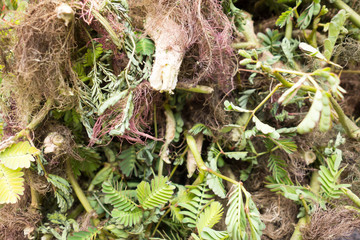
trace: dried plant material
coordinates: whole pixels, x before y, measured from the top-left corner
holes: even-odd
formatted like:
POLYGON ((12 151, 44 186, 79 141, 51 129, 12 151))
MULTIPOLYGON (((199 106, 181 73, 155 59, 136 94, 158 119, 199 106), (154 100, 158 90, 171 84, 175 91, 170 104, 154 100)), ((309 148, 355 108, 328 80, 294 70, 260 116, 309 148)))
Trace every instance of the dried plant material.
POLYGON ((43 144, 44 150, 44 154, 47 154, 52 153, 57 154, 64 149, 61 148, 65 141, 64 137, 60 134, 56 132, 52 132, 48 134, 48 135, 45 139, 43 144))
POLYGON ((77 89, 76 77, 72 70, 71 61, 71 55, 74 47, 73 28, 66 27, 61 19, 58 19, 57 14, 55 10, 58 4, 54 1, 44 1, 29 5, 28 11, 20 25, 15 27, 14 35, 18 39, 17 44, 13 46, 14 58, 14 63, 1 85, 1 94, 3 97, 2 110, 7 119, 20 127, 26 126, 31 120, 37 116, 42 106, 45 101, 54 101, 57 108, 63 108, 67 107, 76 101, 76 87, 77 89))
POLYGON ((162 148, 160 156, 163 161, 169 164, 171 163, 168 156, 169 155, 169 151, 168 149, 169 145, 173 140, 175 136, 176 130, 176 121, 174 115, 169 106, 165 106, 165 110, 164 113, 166 117, 166 125, 165 138, 165 142, 162 148))
POLYGON ((56 9, 57 17, 60 19, 64 20, 65 24, 65 26, 69 26, 68 25, 74 18, 74 12, 71 7, 67 4, 65 3, 61 3, 56 9))
POLYGON ((332 209, 325 211, 320 209, 313 214, 311 218, 311 222, 306 227, 301 229, 303 240, 331 240, 339 238, 348 236, 356 230, 360 228, 360 222, 359 213, 355 211, 344 208, 338 207, 339 208, 332 209))
MULTIPOLYGON (((187 178, 191 178, 194 172, 196 171, 197 167, 196 161, 194 156, 191 150, 189 149, 188 148, 187 154, 187 158, 186 165, 188 172, 187 178)), ((202 150, 203 140, 204 139, 203 134, 199 133, 195 138, 197 150, 201 153, 202 150)))
MULTIPOLYGON (((155 59, 151 75, 149 81, 152 88, 161 92, 163 91, 172 93, 176 86, 178 79, 179 70, 185 53, 187 38, 186 33, 179 24, 163 15, 161 20, 155 27, 151 25, 144 25, 151 38, 154 40, 156 48, 155 55, 155 59)), ((152 23, 154 16, 150 15, 147 18, 147 23, 152 23)))
POLYGON ((269 190, 263 188, 258 191, 252 194, 254 202, 256 203, 261 213, 261 220, 265 223, 266 227, 263 233, 265 237, 266 236, 270 239, 276 240, 289 239, 289 238, 294 230, 294 225, 296 221, 297 207, 295 203, 290 200, 269 191, 269 190))

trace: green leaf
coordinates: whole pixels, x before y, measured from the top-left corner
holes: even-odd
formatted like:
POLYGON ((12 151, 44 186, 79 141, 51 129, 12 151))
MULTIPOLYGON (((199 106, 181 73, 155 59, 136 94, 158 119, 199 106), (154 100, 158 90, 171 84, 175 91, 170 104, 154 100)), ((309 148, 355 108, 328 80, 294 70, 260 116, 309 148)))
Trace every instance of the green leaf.
POLYGON ((136 162, 137 164, 136 157, 135 147, 133 144, 132 146, 125 150, 120 154, 119 159, 123 159, 122 160, 119 164, 121 170, 128 178, 133 172, 136 177, 138 175, 136 169, 136 162))
POLYGON ((265 134, 273 134, 273 136, 272 137, 276 139, 280 137, 280 136, 276 131, 276 129, 272 127, 267 124, 263 123, 254 115, 253 118, 253 122, 254 122, 257 129, 258 130, 265 134))
MULTIPOLYGON (((222 179, 213 174, 207 174, 206 177, 206 182, 211 190, 218 196, 222 198, 226 198, 226 191, 223 185, 222 180, 222 179)), ((210 147, 210 148, 207 155, 207 159, 209 163, 210 167, 213 171, 218 171, 217 164, 218 166, 218 160, 221 159, 220 155, 220 151, 215 147, 215 143, 213 143, 210 147)))
POLYGON ((278 102, 284 104, 282 105, 287 105, 290 101, 296 94, 301 87, 304 82, 306 81, 307 77, 307 75, 304 75, 290 88, 285 91, 281 96, 278 101, 278 102))
POLYGON ((275 24, 281 28, 285 26, 285 24, 286 24, 290 21, 293 16, 293 8, 288 7, 290 8, 286 11, 281 13, 281 14, 277 20, 275 24))
POLYGON ((188 194, 191 200, 190 200, 186 202, 181 202, 179 205, 182 209, 179 214, 182 214, 184 217, 182 221, 182 223, 188 224, 187 225, 191 228, 195 228, 198 221, 199 216, 203 210, 206 205, 214 198, 214 194, 208 194, 209 190, 204 184, 200 184, 194 188, 192 188, 188 194))
POLYGON ((123 90, 125 91, 118 92, 111 94, 111 95, 107 100, 102 103, 98 109, 98 115, 102 115, 108 108, 114 106, 118 101, 122 99, 127 95, 128 91, 129 90, 123 90))
POLYGON ((323 132, 325 132, 329 130, 331 126, 331 112, 330 101, 326 93, 324 91, 322 95, 322 100, 323 108, 321 114, 319 125, 319 130, 323 132))
POLYGON ((228 238, 229 236, 227 232, 225 231, 217 231, 207 227, 204 227, 201 233, 201 235, 202 239, 207 240, 223 240, 228 238))
POLYGON ((297 129, 298 133, 302 134, 307 133, 314 129, 316 124, 319 120, 320 116, 320 113, 322 109, 323 104, 322 101, 322 94, 320 90, 317 90, 315 94, 314 99, 309 111, 305 117, 302 121, 298 126, 297 129))
POLYGON ((23 175, 24 175, 20 168, 18 168, 14 170, 6 167, 2 164, 0 164, 0 204, 12 203, 16 203, 20 198, 20 195, 23 195, 24 189, 24 180, 23 175))
POLYGON ((201 233, 204 227, 207 227, 212 228, 215 224, 219 222, 221 218, 223 213, 223 209, 221 203, 216 201, 210 204, 210 206, 206 207, 204 211, 199 215, 196 226, 199 233, 201 233))
POLYGON ((329 30, 328 37, 324 42, 324 55, 327 60, 330 60, 331 56, 338 37, 342 28, 343 27, 347 17, 346 15, 346 11, 342 9, 333 17, 329 25, 329 30))
POLYGON ((0 163, 3 164, 8 168, 15 170, 19 168, 29 168, 31 163, 31 162, 35 161, 35 159, 32 155, 37 155, 41 152, 36 148, 31 146, 28 141, 23 141, 25 142, 19 142, 10 146, 4 151, 0 153, 0 163))
POLYGON ((271 171, 274 178, 277 182, 281 183, 290 184, 292 183, 289 177, 289 175, 285 168, 287 167, 287 165, 285 161, 281 158, 280 157, 273 154, 270 154, 268 161, 268 166, 270 171, 271 171))
POLYGON ((119 124, 116 125, 109 133, 109 135, 114 136, 120 135, 118 136, 120 136, 125 134, 126 130, 129 130, 130 128, 130 120, 133 114, 134 109, 133 92, 130 92, 130 94, 128 96, 126 105, 124 109, 123 110, 123 114, 119 124))
POLYGON ((157 176, 152 180, 151 181, 151 185, 147 182, 143 181, 138 185, 137 190, 137 196, 142 208, 147 209, 153 209, 159 206, 164 204, 169 201, 173 194, 174 186, 167 184, 168 178, 163 176, 157 176))
POLYGON ((189 133, 193 135, 194 136, 195 136, 200 133, 204 133, 202 134, 209 136, 213 136, 213 134, 210 128, 204 125, 205 124, 198 123, 194 125, 189 131, 189 133))
POLYGON ((246 112, 250 112, 249 110, 241 108, 241 107, 236 106, 232 103, 227 100, 226 99, 224 103, 225 107, 225 110, 228 111, 246 112))
POLYGON ((319 50, 306 43, 302 42, 299 44, 299 48, 307 54, 307 55, 312 56, 324 61, 328 61, 327 60, 324 55, 321 54, 319 50))
POLYGON ((102 184, 102 190, 106 195, 106 197, 108 200, 114 207, 115 208, 120 211, 133 211, 133 210, 138 208, 136 203, 134 203, 130 197, 125 193, 127 192, 122 191, 120 182, 120 190, 116 190, 109 181, 107 181, 102 184))
POLYGON ((226 157, 231 158, 238 160, 246 158, 246 157, 248 153, 249 152, 226 152, 224 153, 226 157))
POLYGON ((141 38, 140 40, 136 42, 136 53, 139 53, 143 55, 152 56, 154 54, 155 50, 155 46, 153 42, 153 41, 147 38, 141 38))
POLYGON ((71 234, 73 235, 68 237, 68 240, 95 240, 97 235, 98 234, 99 234, 101 229, 97 229, 89 226, 88 231, 73 232, 75 233, 71 234))
POLYGON ((126 227, 130 227, 139 223, 140 223, 143 215, 143 212, 138 208, 131 211, 122 211, 118 209, 114 209, 111 214, 118 222, 126 227))

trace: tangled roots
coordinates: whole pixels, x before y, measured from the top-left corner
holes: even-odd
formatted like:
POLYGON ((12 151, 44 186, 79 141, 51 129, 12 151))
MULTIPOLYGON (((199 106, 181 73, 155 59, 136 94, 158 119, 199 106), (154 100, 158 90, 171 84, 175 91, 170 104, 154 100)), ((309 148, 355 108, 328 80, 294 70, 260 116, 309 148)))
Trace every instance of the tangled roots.
POLYGON ((71 67, 70 56, 74 47, 73 30, 73 23, 66 27, 63 20, 58 18, 55 10, 58 5, 54 0, 43 0, 35 4, 31 4, 21 24, 15 28, 14 34, 18 40, 14 48, 14 63, 1 87, 1 94, 7 98, 5 103, 8 110, 6 114, 13 115, 18 124, 23 126, 27 124, 32 117, 36 116, 43 103, 47 100, 53 100, 59 109, 68 105, 74 100, 75 76, 71 67))

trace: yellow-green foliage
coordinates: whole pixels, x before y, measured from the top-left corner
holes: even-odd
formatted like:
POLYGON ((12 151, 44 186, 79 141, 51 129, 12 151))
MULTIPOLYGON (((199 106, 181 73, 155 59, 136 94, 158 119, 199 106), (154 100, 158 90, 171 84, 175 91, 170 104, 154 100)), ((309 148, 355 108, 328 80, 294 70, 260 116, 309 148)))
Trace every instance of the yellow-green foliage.
POLYGON ((22 168, 29 168, 32 161, 35 161, 34 155, 38 155, 40 151, 34 147, 31 146, 28 141, 23 141, 12 145, 0 153, 0 204, 9 203, 16 203, 24 191, 24 182, 22 168))

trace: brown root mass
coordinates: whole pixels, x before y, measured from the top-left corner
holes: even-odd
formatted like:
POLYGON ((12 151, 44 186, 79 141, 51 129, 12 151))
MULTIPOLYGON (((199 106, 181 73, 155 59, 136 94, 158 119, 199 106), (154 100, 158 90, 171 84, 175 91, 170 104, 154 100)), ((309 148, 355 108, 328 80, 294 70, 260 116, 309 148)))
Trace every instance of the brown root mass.
POLYGON ((30 192, 28 187, 25 191, 24 196, 22 196, 19 202, 15 204, 7 204, 3 206, 0 210, 0 233, 1 239, 8 240, 19 240, 28 239, 24 234, 24 229, 35 230, 38 223, 41 219, 41 214, 33 209, 29 208, 30 192))
POLYGON ((294 226, 296 219, 297 212, 297 208, 296 204, 292 201, 280 195, 271 192, 267 189, 264 188, 252 194, 253 199, 257 206, 259 210, 261 215, 261 219, 266 226, 265 230, 263 231, 263 235, 273 240, 282 239, 289 239, 294 230, 294 226))
POLYGON ((325 211, 320 209, 313 214, 311 218, 311 223, 305 227, 301 229, 302 235, 304 240, 329 240, 336 239, 342 237, 349 236, 352 232, 360 227, 360 220, 359 215, 356 211, 350 210, 343 208, 336 208, 329 210, 325 211))
POLYGON ((1 89, 2 94, 6 97, 3 109, 7 109, 7 114, 13 114, 12 118, 21 127, 25 126, 37 113, 46 100, 54 100, 58 108, 62 108, 69 105, 74 99, 75 76, 71 67, 70 57, 74 47, 73 32, 73 23, 66 27, 64 21, 57 18, 55 10, 58 4, 54 1, 43 0, 35 4, 30 4, 27 12, 23 20, 20 25, 16 27, 14 33, 18 41, 13 50, 15 60, 13 65, 2 84, 1 89))
POLYGON ((146 24, 148 29, 161 23, 167 24, 164 18, 170 19, 180 25, 182 30, 186 32, 186 38, 179 44, 185 46, 186 51, 180 71, 179 80, 180 81, 196 84, 203 80, 224 90, 228 90, 232 88, 232 78, 235 67, 233 51, 231 47, 232 33, 232 24, 222 10, 221 4, 215 0, 197 0, 193 1, 183 0, 180 1, 168 0, 155 1, 151 0, 144 0, 140 1, 130 1, 131 16, 142 13, 142 14, 151 15, 150 21, 146 24), (145 7, 146 11, 140 10, 145 7))

